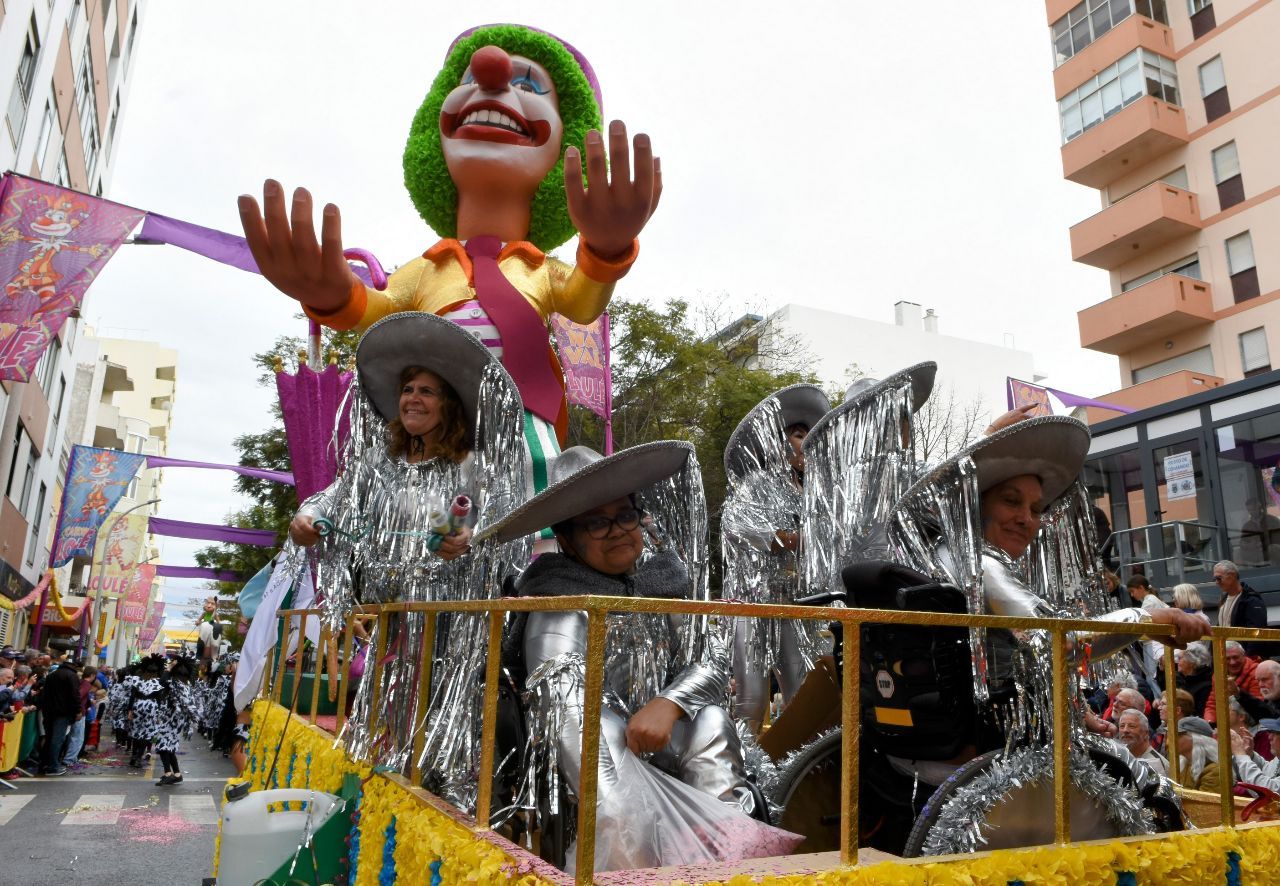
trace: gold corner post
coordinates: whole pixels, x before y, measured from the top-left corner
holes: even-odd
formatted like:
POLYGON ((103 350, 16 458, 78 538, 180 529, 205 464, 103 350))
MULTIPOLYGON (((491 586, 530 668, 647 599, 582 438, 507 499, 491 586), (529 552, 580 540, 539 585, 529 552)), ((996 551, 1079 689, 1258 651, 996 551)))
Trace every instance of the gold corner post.
POLYGON ((1060 844, 1070 843, 1070 812, 1069 731, 1070 727, 1068 689, 1071 683, 1068 669, 1066 632, 1057 627, 1052 634, 1054 765, 1053 776, 1055 831, 1055 841, 1060 844))
POLYGON ((860 656, 861 622, 855 616, 842 614, 842 642, 843 646, 842 673, 843 688, 842 701, 841 840, 841 860, 844 865, 856 865, 858 861, 860 815, 859 806, 860 725, 860 656))
POLYGON ((577 847, 575 883, 588 884, 593 882, 596 828, 597 785, 604 663, 607 612, 599 607, 588 610, 588 626, 580 765, 577 847))
POLYGON ((1225 647, 1227 640, 1218 629, 1214 629, 1212 638, 1213 656, 1213 679, 1219 763, 1222 824, 1226 827, 1234 827, 1233 766, 1230 738, 1229 699, 1226 681, 1225 647))
POLYGON ((1176 784, 1181 784, 1180 771, 1180 757, 1177 746, 1178 738, 1177 728, 1178 712, 1176 693, 1177 689, 1177 673, 1173 646, 1167 644, 1164 648, 1166 746, 1166 752, 1171 780, 1176 784))

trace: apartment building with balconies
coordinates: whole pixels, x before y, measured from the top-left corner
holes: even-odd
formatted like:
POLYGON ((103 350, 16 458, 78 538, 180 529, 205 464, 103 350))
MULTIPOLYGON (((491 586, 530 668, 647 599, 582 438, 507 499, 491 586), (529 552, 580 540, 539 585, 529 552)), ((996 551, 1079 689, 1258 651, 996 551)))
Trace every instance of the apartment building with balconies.
MULTIPOLYGON (((0 127, 0 167, 94 195, 107 196, 132 80, 132 72, 146 0, 6 0, 0 4, 0 100, 4 115, 0 127)), ((84 425, 86 420, 73 404, 75 391, 85 389, 85 365, 93 377, 97 347, 88 343, 80 317, 74 314, 52 340, 30 382, 0 382, 0 479, 7 480, 0 502, 0 592, 11 598, 24 597, 47 567, 49 542, 71 444, 93 442, 94 414, 88 415, 89 438, 67 431, 69 425, 84 425)), ((0 642, 19 642, 25 626, 25 616, 0 609, 0 642)))
POLYGON ((1053 80, 1062 126, 1064 177, 1100 191, 1101 211, 1070 228, 1072 259, 1110 272, 1110 293, 1078 314, 1082 346, 1118 356, 1122 405, 1150 406, 1269 370, 1280 351, 1280 103, 1280 54, 1274 49, 1280 30, 1280 3, 1243 0, 1050 0, 1047 5, 1055 67, 1053 80))
POLYGON ((1158 586, 1188 580, 1202 584, 1210 606, 1218 599, 1209 579, 1215 558, 1234 558, 1248 580, 1261 590, 1280 590, 1280 370, 1280 263, 1280 2, 1266 0, 1046 0, 1061 129, 1063 176, 1100 192, 1100 210, 1070 227, 1071 258, 1109 272, 1109 289, 1078 314, 1081 345, 1119 358, 1119 388, 1098 398, 1137 410, 1133 415, 1089 409, 1095 435, 1085 481, 1116 532, 1115 554, 1125 569, 1142 567, 1158 586))

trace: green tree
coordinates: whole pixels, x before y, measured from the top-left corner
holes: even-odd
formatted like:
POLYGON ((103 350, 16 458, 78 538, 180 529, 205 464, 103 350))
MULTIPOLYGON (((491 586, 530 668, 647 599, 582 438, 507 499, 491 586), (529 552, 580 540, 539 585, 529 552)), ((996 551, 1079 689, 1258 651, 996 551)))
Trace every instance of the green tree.
MULTIPOLYGON (((661 439, 682 439, 694 445, 702 471, 708 507, 713 587, 719 584, 719 521, 727 484, 723 464, 724 450, 733 431, 746 413, 770 393, 790 384, 814 381, 807 352, 795 339, 768 333, 760 317, 751 315, 727 324, 714 308, 697 315, 684 300, 670 300, 662 308, 615 299, 610 307, 613 384, 613 437, 615 450, 661 439)), ((571 409, 570 442, 603 450, 603 420, 586 409, 571 409)))

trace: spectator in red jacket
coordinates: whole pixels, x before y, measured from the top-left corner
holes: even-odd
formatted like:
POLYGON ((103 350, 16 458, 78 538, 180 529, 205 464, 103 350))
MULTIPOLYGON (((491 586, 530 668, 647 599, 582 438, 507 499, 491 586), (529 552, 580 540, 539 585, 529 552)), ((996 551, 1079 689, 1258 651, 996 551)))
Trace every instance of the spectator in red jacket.
MULTIPOLYGON (((1256 675, 1257 662, 1248 657, 1243 646, 1237 641, 1228 641, 1225 645, 1225 661, 1227 672, 1228 694, 1235 695, 1238 690, 1260 699, 1262 694, 1256 675)), ((1216 701, 1215 690, 1211 689, 1206 704, 1203 715, 1204 719, 1212 724, 1216 722, 1216 701)))

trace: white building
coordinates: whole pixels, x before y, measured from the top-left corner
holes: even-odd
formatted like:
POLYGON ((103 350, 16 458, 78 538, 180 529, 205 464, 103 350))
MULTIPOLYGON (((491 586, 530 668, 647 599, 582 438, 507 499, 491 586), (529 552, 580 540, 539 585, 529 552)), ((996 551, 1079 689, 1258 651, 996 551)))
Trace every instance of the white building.
MULTIPOLYGON (((899 301, 894 306, 894 323, 887 323, 795 304, 787 304, 765 318, 766 335, 795 336, 815 360, 812 369, 826 388, 843 389, 856 375, 881 378, 917 362, 932 360, 938 364, 937 393, 953 392, 957 402, 967 404, 980 399, 984 414, 991 416, 1005 412, 1007 376, 1035 382, 1043 377, 1035 372, 1032 353, 1015 348, 945 335, 939 331, 939 316, 913 302, 899 301)), ((762 341, 761 352, 770 353, 768 341, 762 341)))

